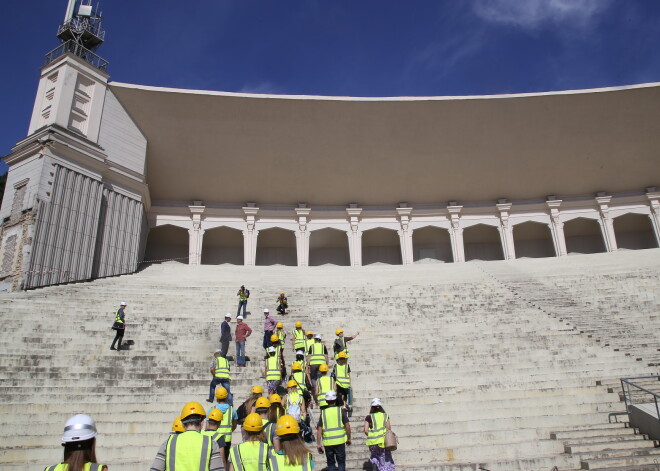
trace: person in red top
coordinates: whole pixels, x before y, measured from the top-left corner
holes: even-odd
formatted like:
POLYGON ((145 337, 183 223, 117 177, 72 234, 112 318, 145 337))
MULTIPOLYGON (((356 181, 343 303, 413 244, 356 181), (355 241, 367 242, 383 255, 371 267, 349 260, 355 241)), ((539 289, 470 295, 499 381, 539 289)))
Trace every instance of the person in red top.
POLYGON ((245 367, 246 358, 245 357, 245 342, 247 338, 252 334, 252 329, 248 325, 243 322, 243 316, 237 316, 237 325, 235 331, 236 353, 236 362, 238 367, 245 367))

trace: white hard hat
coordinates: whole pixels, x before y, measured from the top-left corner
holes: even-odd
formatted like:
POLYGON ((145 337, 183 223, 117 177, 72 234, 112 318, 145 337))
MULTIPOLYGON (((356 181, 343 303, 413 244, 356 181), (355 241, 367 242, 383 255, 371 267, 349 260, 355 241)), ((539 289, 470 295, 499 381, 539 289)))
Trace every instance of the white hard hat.
POLYGON ((79 414, 72 417, 65 423, 64 432, 61 441, 65 443, 83 441, 88 440, 96 436, 97 432, 96 426, 94 421, 90 416, 83 414, 79 414))
POLYGON ((325 395, 325 400, 328 401, 332 401, 337 399, 337 395, 335 391, 329 390, 331 391, 326 392, 325 395))
POLYGON ((269 309, 267 308, 266 308, 262 311, 265 313, 269 313, 269 309))
POLYGON ((371 402, 371 406, 381 406, 382 404, 380 399, 378 398, 374 398, 371 402))
POLYGON ((235 319, 239 320, 243 320, 244 319, 242 315, 240 315, 235 319))
POLYGON ((320 334, 316 334, 315 336, 315 340, 316 339, 322 340, 322 336, 320 334))
POLYGON ((120 301, 120 306, 126 306, 127 304, 126 302, 122 301, 121 303, 120 301))
POLYGON ((302 350, 298 350, 294 353, 296 353, 296 355, 304 355, 304 351, 302 350))
POLYGON ((268 352, 270 353, 274 353, 276 350, 275 348, 271 346, 271 347, 268 348, 268 352))
POLYGON ((230 313, 226 313, 225 316, 225 318, 230 318, 232 317, 230 313))

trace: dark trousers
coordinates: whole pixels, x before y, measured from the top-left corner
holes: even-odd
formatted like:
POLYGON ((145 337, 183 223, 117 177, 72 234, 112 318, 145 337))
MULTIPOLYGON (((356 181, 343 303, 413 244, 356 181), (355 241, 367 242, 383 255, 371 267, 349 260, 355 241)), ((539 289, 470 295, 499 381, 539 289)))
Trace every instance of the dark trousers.
POLYGON ((226 357, 227 353, 229 348, 230 340, 220 340, 221 348, 221 355, 222 357, 226 357))
POLYGON ((226 378, 222 378, 214 377, 210 383, 209 402, 213 402, 215 395, 215 390, 218 385, 224 386, 228 393, 227 402, 231 405, 233 405, 233 396, 230 389, 230 380, 226 378))
POLYGON ((263 347, 264 349, 268 349, 271 345, 272 347, 271 336, 273 335, 273 331, 265 331, 264 334, 263 343, 263 347))
POLYGON ((124 329, 117 329, 116 331, 116 335, 112 343, 111 348, 114 348, 116 343, 118 342, 117 349, 121 349, 121 345, 124 334, 124 329))
POLYGON ((346 455, 345 448, 345 444, 339 444, 341 445, 324 446, 327 463, 327 471, 345 471, 346 469, 345 463, 346 455))
POLYGON ((244 318, 246 316, 246 312, 247 300, 243 301, 241 301, 239 300, 237 313, 237 317, 239 314, 240 316, 241 306, 243 310, 243 314, 244 318))

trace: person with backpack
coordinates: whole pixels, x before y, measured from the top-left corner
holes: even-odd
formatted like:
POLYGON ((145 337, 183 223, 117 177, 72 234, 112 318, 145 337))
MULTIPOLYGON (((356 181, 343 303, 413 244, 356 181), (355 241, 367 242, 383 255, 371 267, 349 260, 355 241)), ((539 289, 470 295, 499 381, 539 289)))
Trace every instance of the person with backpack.
POLYGON ((243 308, 243 316, 246 317, 246 312, 248 299, 250 295, 250 290, 246 289, 244 285, 241 286, 237 293, 237 297, 239 298, 237 316, 240 315, 241 307, 243 308))
POLYGON ((307 413, 307 408, 306 399, 299 386, 298 382, 292 378, 287 384, 287 393, 283 400, 286 414, 295 418, 299 424, 302 432, 303 440, 307 443, 312 443, 314 439, 312 432, 310 421, 310 417, 307 413))

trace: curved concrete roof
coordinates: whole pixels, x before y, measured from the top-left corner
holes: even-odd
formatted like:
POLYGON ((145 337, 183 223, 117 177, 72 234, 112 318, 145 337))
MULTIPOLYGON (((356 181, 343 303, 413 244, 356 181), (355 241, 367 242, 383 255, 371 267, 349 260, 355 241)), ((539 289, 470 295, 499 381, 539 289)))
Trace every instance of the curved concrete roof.
POLYGON ((637 191, 660 182, 660 83, 629 87, 526 95, 412 98, 352 98, 252 95, 159 88, 111 82, 110 87, 148 138, 147 177, 152 200, 203 200, 206 204, 231 203, 284 204, 343 205, 354 201, 362 205, 388 205, 403 201, 415 204, 480 201, 507 198, 514 200, 537 199, 552 194, 561 197, 592 194, 598 191, 616 192, 637 191))

